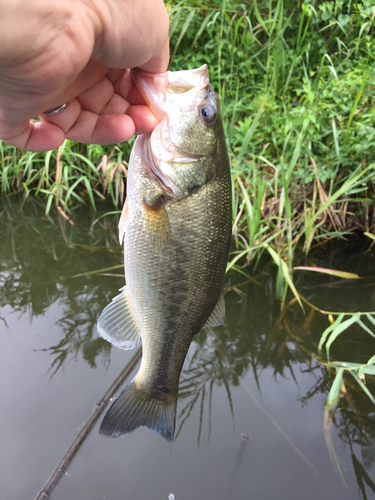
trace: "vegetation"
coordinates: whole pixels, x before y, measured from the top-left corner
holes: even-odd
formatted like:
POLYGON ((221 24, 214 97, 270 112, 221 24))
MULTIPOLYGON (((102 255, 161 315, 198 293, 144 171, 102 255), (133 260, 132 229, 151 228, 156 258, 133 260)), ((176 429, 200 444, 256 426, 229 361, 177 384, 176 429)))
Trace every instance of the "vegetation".
MULTIPOLYGON (((171 70, 193 68, 208 63, 212 83, 220 97, 233 174, 233 214, 235 245, 228 267, 243 273, 246 266, 256 267, 263 255, 269 255, 277 266, 276 294, 284 305, 290 288, 301 305, 303 301, 291 276, 296 257, 332 239, 343 238, 350 232, 366 233, 369 245, 375 238, 375 59, 375 9, 371 0, 298 0, 256 0, 237 2, 233 0, 167 0, 170 16, 171 70)), ((110 196, 115 206, 121 206, 124 194, 122 177, 126 169, 131 143, 108 147, 67 143, 58 150, 44 154, 26 153, 0 143, 0 185, 2 194, 22 191, 25 197, 34 194, 46 196, 46 214, 55 203, 65 212, 79 203, 96 204, 97 200, 110 196)), ((374 336, 374 312, 369 310, 364 322, 361 314, 320 311, 332 320, 324 333, 328 356, 331 342, 354 324, 374 336)), ((374 375, 375 358, 371 356, 360 366, 327 361, 338 372, 329 399, 329 406, 338 400, 344 371, 350 372, 360 384, 365 374, 374 375)), ((339 271, 325 270, 333 275, 340 276, 339 271)))
MULTIPOLYGON (((232 263, 233 268, 246 256, 246 263, 257 262, 264 250, 273 249, 291 268, 296 248, 306 251, 329 238, 339 238, 351 231, 362 230, 371 236, 375 231, 374 191, 375 117, 374 94, 375 74, 373 29, 375 13, 371 1, 319 1, 257 0, 238 3, 232 0, 169 0, 172 70, 192 68, 208 62, 212 82, 221 99, 223 119, 231 158, 234 186, 233 212, 238 253, 232 263)), ((44 154, 26 153, 0 143, 0 184, 2 194, 18 191, 46 196, 46 213, 54 203, 66 210, 75 202, 95 204, 98 199, 109 195, 117 207, 123 203, 123 176, 132 143, 109 147, 66 142, 59 150, 44 154)))

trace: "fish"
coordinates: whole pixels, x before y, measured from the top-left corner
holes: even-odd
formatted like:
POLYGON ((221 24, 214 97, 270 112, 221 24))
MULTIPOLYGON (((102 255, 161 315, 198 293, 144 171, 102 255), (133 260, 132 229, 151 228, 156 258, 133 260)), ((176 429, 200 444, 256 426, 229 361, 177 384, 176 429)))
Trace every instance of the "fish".
POLYGON ((173 441, 175 430, 179 379, 183 364, 193 338, 203 327, 220 325, 224 323, 225 305, 222 287, 228 257, 231 233, 231 172, 218 99, 210 83, 207 64, 197 69, 151 74, 138 69, 132 75, 137 89, 160 122, 151 133, 138 136, 132 149, 127 176, 127 196, 119 222, 119 240, 124 242, 125 286, 103 311, 98 321, 98 331, 102 337, 121 349, 132 349, 142 340, 142 357, 138 373, 107 411, 99 430, 100 434, 109 437, 118 437, 133 431, 140 426, 145 426, 157 432, 168 441, 173 441))

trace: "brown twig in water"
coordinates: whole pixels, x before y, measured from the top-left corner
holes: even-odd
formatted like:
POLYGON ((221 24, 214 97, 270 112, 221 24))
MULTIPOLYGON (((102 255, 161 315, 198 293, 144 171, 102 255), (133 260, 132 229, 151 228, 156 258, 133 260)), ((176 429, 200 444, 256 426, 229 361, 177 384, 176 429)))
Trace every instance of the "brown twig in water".
POLYGON ((96 403, 97 407, 89 419, 79 433, 59 464, 42 490, 39 494, 36 500, 44 500, 49 499, 51 493, 65 472, 72 459, 93 427, 96 421, 113 395, 123 383, 135 367, 141 356, 142 349, 140 348, 133 357, 108 390, 101 400, 96 403))
POLYGON ((76 225, 70 218, 63 210, 61 206, 57 206, 57 209, 60 215, 72 225, 74 226, 76 225))

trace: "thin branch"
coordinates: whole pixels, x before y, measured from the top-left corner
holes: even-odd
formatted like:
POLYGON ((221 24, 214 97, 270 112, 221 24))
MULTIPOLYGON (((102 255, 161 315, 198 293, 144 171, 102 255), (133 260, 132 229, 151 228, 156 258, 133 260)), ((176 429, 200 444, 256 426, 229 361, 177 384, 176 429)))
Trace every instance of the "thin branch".
POLYGON ((142 349, 140 348, 136 353, 105 394, 101 400, 96 403, 97 406, 93 413, 79 433, 48 481, 43 489, 39 494, 36 500, 45 500, 50 498, 50 495, 65 472, 70 462, 82 444, 94 425, 96 421, 106 406, 110 399, 128 377, 137 364, 141 357, 142 349))

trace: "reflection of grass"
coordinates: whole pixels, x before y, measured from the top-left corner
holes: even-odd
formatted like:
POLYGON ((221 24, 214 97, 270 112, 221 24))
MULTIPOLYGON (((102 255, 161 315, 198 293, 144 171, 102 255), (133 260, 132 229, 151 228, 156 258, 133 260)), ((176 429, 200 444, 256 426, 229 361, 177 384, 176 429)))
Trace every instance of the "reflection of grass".
POLYGON ((49 353, 54 357, 49 370, 52 376, 62 367, 65 361, 70 360, 76 360, 80 354, 84 360, 93 368, 97 367, 96 359, 100 359, 102 363, 108 366, 110 361, 111 344, 98 336, 96 328, 97 319, 100 312, 100 304, 97 299, 98 291, 97 287, 90 287, 86 286, 83 292, 78 291, 78 293, 70 294, 69 298, 64 294, 59 297, 59 303, 63 308, 63 315, 58 320, 56 324, 63 331, 63 338, 55 345, 42 350, 49 353))
POLYGON ((209 329, 209 333, 205 338, 205 347, 208 343, 208 348, 204 347, 203 362, 196 359, 201 356, 202 348, 196 350, 189 364, 188 368, 184 370, 180 385, 184 390, 180 394, 181 399, 188 397, 190 400, 185 406, 178 417, 182 419, 176 437, 177 437, 187 419, 190 415, 196 404, 200 402, 200 417, 198 433, 198 444, 200 443, 206 394, 206 385, 208 385, 208 440, 210 439, 211 429, 212 407, 212 396, 214 383, 217 385, 224 385, 226 392, 231 413, 234 420, 234 411, 232 397, 230 389, 229 380, 236 385, 241 385, 257 408, 265 415, 304 462, 317 473, 317 469, 300 450, 277 422, 254 395, 234 366, 227 357, 231 352, 222 341, 226 338, 229 342, 228 332, 224 332, 224 335, 216 335, 212 329, 209 329), (214 368, 214 379, 212 376, 214 368))
POLYGON ((344 313, 338 314, 334 322, 332 318, 332 324, 326 328, 322 335, 319 345, 319 351, 325 342, 326 346, 326 356, 327 358, 326 365, 336 370, 336 375, 327 400, 327 409, 332 409, 336 404, 340 396, 341 390, 343 383, 343 378, 344 372, 350 374, 369 398, 375 405, 375 399, 364 383, 366 376, 375 376, 375 355, 371 356, 366 363, 355 363, 347 361, 330 361, 330 348, 333 342, 352 325, 356 324, 366 333, 375 338, 374 325, 375 327, 375 312, 373 313, 344 313), (362 317, 366 318, 369 324, 374 329, 372 330, 363 322, 362 317), (344 321, 345 316, 350 317, 344 321))
MULTIPOLYGON (((349 443, 359 443, 365 450, 375 438, 371 416, 374 410, 373 403, 365 397, 359 384, 351 375, 342 377, 344 385, 336 383, 332 390, 337 360, 346 359, 345 344, 350 346, 348 362, 353 364, 353 373, 360 376, 359 366, 367 365, 374 348, 373 339, 356 320, 329 345, 329 359, 333 368, 328 367, 327 358, 318 357, 319 335, 329 327, 329 310, 339 312, 343 301, 353 309, 371 309, 373 299, 368 291, 373 289, 372 279, 344 280, 340 287, 334 274, 309 273, 309 280, 302 280, 303 272, 299 269, 294 276, 295 287, 305 305, 305 316, 295 299, 287 295, 283 309, 276 295, 277 285, 274 274, 269 272, 270 264, 261 265, 256 275, 238 284, 238 273, 228 273, 225 284, 227 312, 225 325, 212 331, 204 330, 194 340, 198 344, 181 376, 180 397, 179 433, 189 417, 197 410, 199 414, 198 443, 202 438, 207 421, 209 438, 215 421, 212 406, 216 387, 223 387, 228 401, 228 409, 234 416, 236 411, 232 399, 233 388, 241 383, 247 372, 252 371, 260 393, 263 370, 271 368, 276 378, 291 376, 298 385, 298 371, 312 373, 316 380, 315 385, 299 398, 305 405, 317 394, 329 395, 330 391, 340 389, 340 397, 336 409, 329 414, 331 424, 336 426, 342 440, 349 443)), ((115 217, 100 220, 91 231, 87 231, 98 214, 87 214, 88 219, 80 218, 82 227, 59 217, 59 221, 44 216, 44 207, 28 200, 21 212, 14 204, 1 206, 0 233, 3 243, 0 247, 1 276, 0 305, 7 304, 20 313, 29 312, 30 316, 43 314, 52 303, 59 303, 64 311, 59 324, 62 330, 61 341, 45 350, 52 355, 51 374, 61 368, 68 359, 81 357, 93 367, 99 362, 108 363, 111 345, 97 337, 95 328, 96 320, 103 308, 117 293, 124 278, 98 278, 94 272, 121 265, 122 257, 113 230, 115 217)), ((353 251, 340 247, 342 252, 338 259, 350 268, 365 262, 353 251)), ((373 394, 374 378, 368 371, 363 373, 368 391, 373 394)), ((369 329, 372 325, 352 311, 349 316, 343 317, 340 326, 350 317, 359 318, 369 329)), ((364 266, 363 271, 354 269, 361 276, 372 275, 372 267, 364 266)), ((309 267, 325 267, 316 256, 309 267)), ((73 211, 72 217, 76 222, 77 214, 73 211)), ((332 256, 331 269, 336 267, 332 256)))
MULTIPOLYGON (((20 314, 28 313, 31 317, 44 314, 52 304, 58 303, 64 315, 57 321, 57 328, 61 329, 63 336, 57 345, 45 349, 54 357, 50 368, 54 374, 68 358, 77 358, 80 353, 91 366, 95 368, 97 358, 109 363, 110 344, 97 337, 96 321, 105 305, 109 302, 123 283, 123 278, 98 278, 95 274, 100 274, 103 270, 123 268, 123 253, 117 242, 111 225, 105 219, 101 219, 91 232, 91 224, 98 215, 93 212, 80 217, 80 225, 72 225, 64 218, 57 215, 53 218, 44 216, 44 205, 36 200, 27 201, 21 210, 15 199, 12 204, 5 200, 0 207, 0 237, 2 241, 0 248, 0 307, 7 305, 20 314)), ((76 218, 76 213, 71 213, 72 217, 76 218)), ((112 215, 111 224, 116 217, 112 215)))
POLYGON ((214 385, 224 385, 228 399, 229 407, 232 415, 234 418, 234 413, 229 381, 233 381, 233 376, 220 355, 220 349, 215 342, 214 336, 204 331, 200 337, 204 336, 204 343, 200 345, 200 349, 196 349, 182 375, 179 386, 179 399, 189 399, 179 414, 180 424, 176 435, 176 439, 181 431, 184 424, 192 412, 197 403, 199 404, 200 420, 198 435, 198 445, 201 437, 206 396, 208 399, 208 439, 210 438, 211 430, 212 406, 212 398, 214 385))
MULTIPOLYGON (((320 355, 324 344, 325 344, 325 360, 321 355, 317 358, 323 364, 336 371, 335 378, 328 396, 326 406, 328 410, 334 408, 340 396, 344 382, 343 378, 344 373, 350 374, 369 398, 374 405, 375 403, 375 397, 368 389, 365 384, 365 376, 375 376, 375 354, 370 356, 366 362, 362 363, 347 361, 330 360, 330 349, 334 341, 351 327, 357 325, 360 329, 371 337, 375 339, 375 311, 371 312, 336 312, 322 309, 315 306, 308 301, 294 289, 293 292, 300 305, 301 300, 311 308, 311 314, 317 312, 328 317, 330 324, 322 333, 318 346, 318 351, 320 355)), ((348 280, 360 278, 357 274, 316 267, 300 267, 295 269, 318 271, 323 274, 327 274, 348 280)), ((292 299, 291 304, 295 301, 292 299)), ((290 336, 293 337, 292 331, 290 336)))
POLYGON ((357 458, 353 451, 352 452, 351 456, 355 474, 357 479, 357 483, 362 495, 365 500, 368 498, 366 494, 365 482, 374 494, 375 492, 375 484, 373 480, 372 480, 360 461, 357 458))

